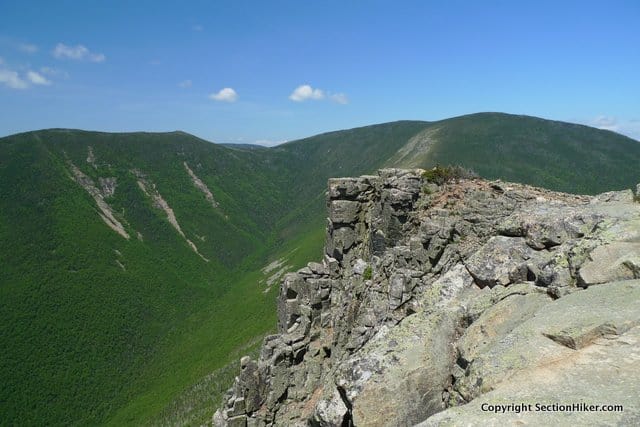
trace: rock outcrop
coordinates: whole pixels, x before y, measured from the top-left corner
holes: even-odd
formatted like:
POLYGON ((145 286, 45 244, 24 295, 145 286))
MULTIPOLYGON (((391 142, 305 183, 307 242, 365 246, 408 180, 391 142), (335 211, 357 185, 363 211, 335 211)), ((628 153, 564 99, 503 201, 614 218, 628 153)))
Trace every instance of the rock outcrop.
POLYGON ((278 334, 266 337, 258 361, 243 357, 239 376, 212 420, 215 426, 313 425, 322 426, 498 425, 518 423, 530 424, 633 425, 640 422, 640 256, 640 207, 631 191, 612 192, 592 197, 563 194, 517 184, 479 180, 454 180, 439 186, 426 181, 421 170, 386 169, 373 176, 329 180, 327 235, 324 260, 285 276, 278 300, 278 334), (569 404, 623 405, 623 412, 537 411, 535 405, 569 404), (497 413, 486 408, 515 403, 533 406, 497 413))

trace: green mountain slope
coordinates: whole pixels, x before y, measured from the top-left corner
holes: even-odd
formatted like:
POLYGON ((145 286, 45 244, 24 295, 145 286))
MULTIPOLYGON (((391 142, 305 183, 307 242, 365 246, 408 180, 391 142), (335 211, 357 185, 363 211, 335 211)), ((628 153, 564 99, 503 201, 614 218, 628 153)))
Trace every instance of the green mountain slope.
POLYGON ((432 167, 438 164, 459 164, 472 169, 484 177, 525 183, 566 192, 592 194, 617 189, 632 188, 640 179, 636 165, 640 163, 640 144, 633 139, 608 131, 596 129, 586 126, 531 117, 496 113, 478 113, 432 123, 391 158, 388 164, 396 166, 432 167))
MULTIPOLYGON (((260 293, 250 282, 244 288, 230 285, 242 283, 240 270, 251 270, 247 257, 266 251, 274 221, 285 211, 283 186, 265 158, 228 150, 184 134, 109 134, 58 130, 25 134, 3 139, 0 145, 0 232, 2 266, 0 273, 0 336, 4 349, 0 367, 4 385, 0 402, 3 421, 37 424, 42 420, 64 424, 74 422, 94 424, 147 389, 146 382, 174 356, 176 347, 187 351, 198 343, 182 344, 187 326, 200 319, 214 331, 217 326, 227 324, 226 331, 214 333, 213 360, 219 359, 259 331, 266 332, 274 322, 264 323, 265 318, 273 317, 271 310, 252 320, 274 296, 260 293), (101 179, 116 178, 117 186, 112 196, 103 197, 130 238, 124 238, 107 226, 93 197, 73 179, 75 166, 97 186, 101 179), (172 209, 185 238, 170 223, 167 216, 139 186, 137 173, 143 173, 149 188, 154 187, 172 209), (247 307, 242 319, 230 315, 234 310, 219 311, 220 302, 232 295, 247 307), (185 161, 214 194, 218 206, 214 208, 191 180, 185 161), (248 331, 247 335, 235 329, 234 320, 248 331), (208 262, 191 249, 189 239, 208 262)), ((211 366, 202 367, 191 380, 212 371, 211 366)), ((164 392, 167 386, 160 383, 155 393, 164 392)))
POLYGON ((326 184, 329 177, 358 175, 373 172, 384 166, 386 160, 412 137, 426 126, 428 122, 410 121, 400 121, 335 132, 331 132, 284 144, 270 149, 273 154, 287 159, 287 172, 289 195, 289 205, 296 208, 291 210, 290 214, 282 218, 277 227, 280 234, 285 240, 294 236, 307 229, 311 223, 324 229, 326 184))
POLYGON ((286 271, 320 256, 324 228, 326 180, 330 177, 368 174, 383 166, 428 167, 438 164, 462 164, 489 178, 504 178, 566 191, 592 193, 635 185, 639 180, 640 143, 611 132, 530 117, 485 113, 432 122, 402 121, 324 134, 272 148, 219 146, 181 132, 113 134, 60 129, 31 132, 0 139, 0 340, 4 348, 0 361, 0 424, 142 425, 152 423, 203 422, 228 380, 230 369, 225 368, 232 355, 275 327, 276 279, 286 271))

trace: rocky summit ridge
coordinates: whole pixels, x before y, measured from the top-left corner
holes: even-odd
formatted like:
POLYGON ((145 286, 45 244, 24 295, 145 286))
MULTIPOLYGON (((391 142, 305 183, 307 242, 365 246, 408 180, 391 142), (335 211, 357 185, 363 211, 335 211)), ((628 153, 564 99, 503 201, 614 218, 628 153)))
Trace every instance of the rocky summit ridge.
POLYGON ((258 360, 242 357, 239 374, 213 419, 214 426, 313 425, 317 426, 504 425, 518 424, 539 425, 638 425, 640 421, 640 237, 640 204, 631 190, 584 196, 564 194, 518 184, 476 179, 454 179, 437 186, 422 170, 383 169, 375 176, 329 179, 327 232, 324 259, 285 276, 278 299, 278 334, 266 337, 258 360), (623 411, 537 411, 535 405, 622 405, 623 411))

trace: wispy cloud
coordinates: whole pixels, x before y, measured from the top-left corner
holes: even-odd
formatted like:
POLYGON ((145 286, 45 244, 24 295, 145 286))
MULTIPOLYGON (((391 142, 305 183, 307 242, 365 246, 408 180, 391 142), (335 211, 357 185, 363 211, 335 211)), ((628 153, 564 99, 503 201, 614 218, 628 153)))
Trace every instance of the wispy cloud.
POLYGON ((26 73, 22 74, 6 65, 3 59, 0 56, 0 84, 12 89, 21 90, 26 89, 33 85, 50 85, 53 83, 41 74, 32 70, 28 70, 26 73))
POLYGON ((15 46, 20 50, 27 53, 35 53, 38 51, 38 47, 36 45, 28 43, 19 43, 15 46))
POLYGON ((632 119, 627 121, 620 124, 618 129, 619 130, 615 131, 620 133, 636 140, 640 142, 640 119, 632 119))
POLYGON ((15 38, 0 36, 0 43, 3 47, 7 47, 11 49, 20 51, 26 53, 32 54, 37 52, 39 49, 37 45, 14 39, 15 38))
POLYGON ((27 78, 32 84, 37 85, 51 85, 51 81, 47 79, 42 75, 37 72, 33 71, 28 71, 27 74, 27 78))
POLYGON ((55 78, 62 78, 66 79, 69 78, 69 74, 66 71, 56 68, 46 66, 40 68, 40 73, 55 78))
POLYGON ((202 25, 198 24, 194 25, 193 24, 192 29, 193 31, 200 32, 204 30, 204 27, 202 25))
POLYGON ((192 85, 192 81, 190 80, 186 80, 182 81, 177 85, 181 88, 190 88, 192 85))
POLYGON ((313 88, 308 84, 304 84, 299 86, 290 94, 289 99, 296 102, 302 102, 308 100, 319 100, 324 99, 325 96, 323 91, 317 88, 313 88))
POLYGON ((331 94, 329 97, 330 100, 339 104, 346 105, 349 101, 346 95, 342 93, 337 93, 335 94, 331 94))
POLYGON ((83 45, 69 46, 62 43, 58 43, 52 52, 53 56, 58 59, 70 59, 80 61, 86 61, 99 63, 106 61, 106 56, 101 53, 95 53, 91 51, 83 45))
POLYGON ((29 87, 29 83, 19 76, 18 72, 8 69, 4 68, 0 68, 0 83, 12 89, 25 89, 29 87))
POLYGON ((625 135, 629 137, 640 141, 640 119, 620 119, 614 116, 600 115, 592 119, 585 121, 584 123, 590 126, 605 130, 608 130, 625 135))
POLYGON ((238 98, 236 91, 232 88, 227 87, 220 90, 219 92, 210 94, 209 98, 217 101, 230 102, 235 102, 238 98))
POLYGON ((348 104, 349 101, 347 96, 343 93, 337 93, 325 92, 323 89, 315 88, 308 84, 303 84, 294 89, 294 91, 289 95, 289 99, 295 102, 303 102, 309 100, 322 100, 326 99, 339 104, 348 104))
POLYGON ((591 125, 600 129, 612 130, 615 131, 618 127, 618 121, 615 117, 611 117, 603 115, 599 115, 591 121, 591 125))

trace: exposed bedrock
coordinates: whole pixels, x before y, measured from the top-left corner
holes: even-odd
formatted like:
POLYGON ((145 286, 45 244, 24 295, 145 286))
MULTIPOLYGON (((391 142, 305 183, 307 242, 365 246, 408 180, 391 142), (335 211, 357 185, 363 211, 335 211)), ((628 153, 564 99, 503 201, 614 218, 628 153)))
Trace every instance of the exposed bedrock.
POLYGON ((623 425, 640 421, 640 376, 640 239, 640 208, 631 191, 611 192, 592 197, 563 194, 517 184, 479 180, 455 180, 439 186, 425 181, 421 170, 384 169, 374 176, 329 179, 327 232, 324 258, 284 277, 278 299, 278 334, 266 337, 258 360, 242 358, 240 372, 212 421, 217 426, 337 426, 498 425, 521 422, 532 425, 567 422, 575 415, 578 425, 623 425), (527 412, 499 414, 481 411, 480 404, 512 402, 623 404, 624 412, 571 413, 563 412, 527 412))

